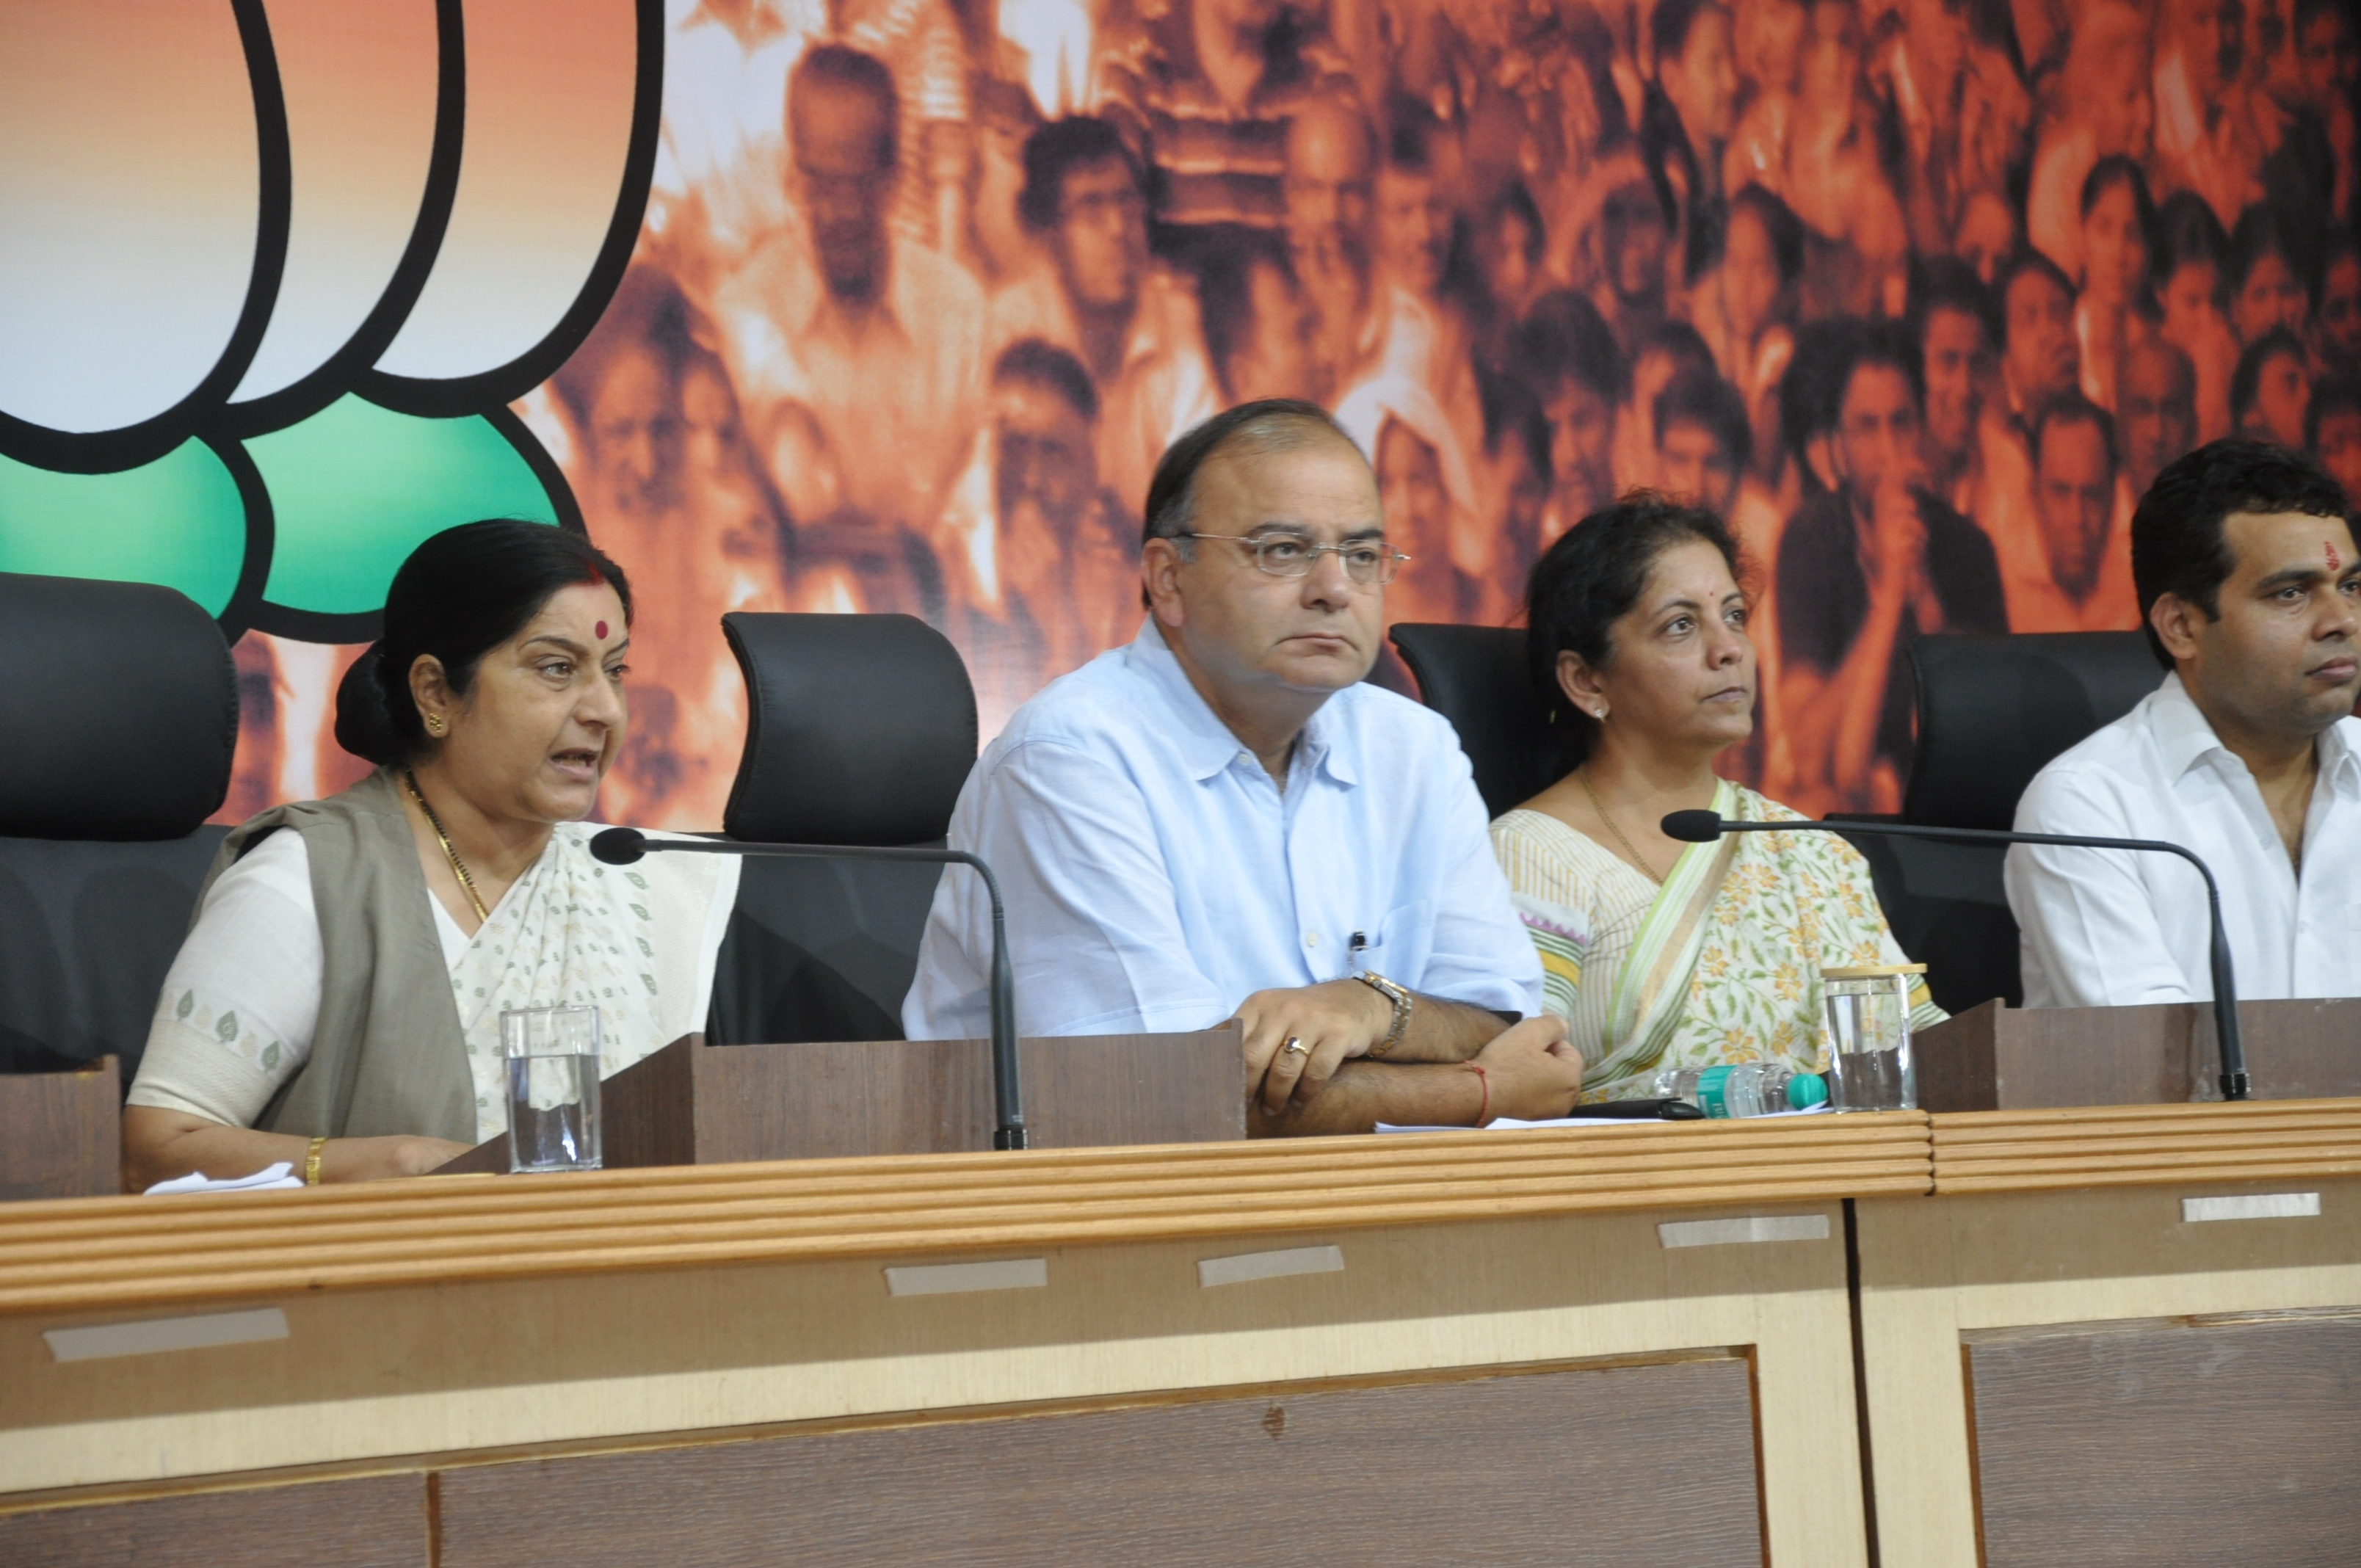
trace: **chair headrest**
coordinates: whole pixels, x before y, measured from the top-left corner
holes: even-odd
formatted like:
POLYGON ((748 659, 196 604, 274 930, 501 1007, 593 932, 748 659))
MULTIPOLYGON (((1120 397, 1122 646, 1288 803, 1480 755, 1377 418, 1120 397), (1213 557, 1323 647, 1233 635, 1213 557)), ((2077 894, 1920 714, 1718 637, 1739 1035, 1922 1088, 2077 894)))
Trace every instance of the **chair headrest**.
POLYGON ((1522 630, 1405 622, 1391 629, 1390 637, 1417 682, 1423 702, 1450 719, 1470 761, 1475 782, 1489 815, 1497 817, 1535 795, 1564 773, 1556 765, 1548 710, 1532 685, 1522 630))
POLYGON ((723 822, 730 837, 750 840, 892 846, 941 839, 978 750, 978 718, 973 691, 961 658, 950 641, 920 620, 906 615, 730 613, 722 618, 726 635, 744 674, 749 694, 749 733, 723 822))
POLYGON ((157 840, 183 838, 220 806, 227 795, 239 718, 236 676, 226 645, 213 617, 176 589, 143 584, 0 573, 0 836, 75 839, 157 840))
POLYGON ((2018 800, 2040 769, 2060 753, 2125 713, 2160 685, 2162 674, 2143 634, 2135 631, 1993 635, 1939 635, 1917 638, 1908 649, 1916 682, 1917 740, 1903 807, 1904 821, 1931 826, 2004 829, 2012 827, 2018 800))

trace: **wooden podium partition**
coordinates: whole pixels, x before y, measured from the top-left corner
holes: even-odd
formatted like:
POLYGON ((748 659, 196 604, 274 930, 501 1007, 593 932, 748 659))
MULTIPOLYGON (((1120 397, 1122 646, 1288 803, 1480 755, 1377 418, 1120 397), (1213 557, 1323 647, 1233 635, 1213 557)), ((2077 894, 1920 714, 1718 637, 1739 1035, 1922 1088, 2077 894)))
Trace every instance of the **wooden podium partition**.
MULTIPOLYGON (((609 1169, 724 1164, 789 1159, 990 1151, 995 1125, 988 1040, 837 1042, 709 1047, 692 1034, 605 1080, 601 1092, 602 1154, 609 1169)), ((1241 1139, 1246 1136, 1246 1098, 1238 1032, 1229 1025, 1198 1033, 1026 1038, 1018 1043, 1030 1146, 1045 1148, 1194 1143, 1241 1139)), ((509 1139, 502 1135, 444 1167, 444 1174, 506 1173, 509 1139)))
POLYGON ((2360 1556, 2361 1371, 2361 1100, 1982 1113, 1932 1117, 1933 1198, 1857 1202, 1857 1329, 1882 1568, 2228 1568, 2354 1563, 2360 1556))
POLYGON ((86 1069, 67 1072, 0 1075, 0 1201, 104 1196, 121 1192, 120 1129, 122 1091, 117 1058, 108 1054, 86 1069))
MULTIPOLYGON (((2212 1004, 2184 1003, 2111 1008, 2022 1010, 1993 999, 1914 1036, 1920 1107, 1933 1113, 2089 1106, 2176 1104, 2219 1100, 2219 1055, 2212 1004)), ((2361 1096, 2361 999, 2246 1001, 2238 1007, 2242 1038, 2257 1100, 2313 1099, 2361 1096)))

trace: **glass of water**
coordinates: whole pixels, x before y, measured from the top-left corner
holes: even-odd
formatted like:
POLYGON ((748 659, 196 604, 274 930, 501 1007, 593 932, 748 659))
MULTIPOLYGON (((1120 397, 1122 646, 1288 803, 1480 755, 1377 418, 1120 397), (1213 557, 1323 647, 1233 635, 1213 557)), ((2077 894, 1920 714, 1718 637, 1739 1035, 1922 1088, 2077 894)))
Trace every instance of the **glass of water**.
POLYGON ((1916 1110, 1917 1095, 1911 1041, 1910 994, 1927 970, 1923 964, 1822 970, 1823 995, 1830 1029, 1829 1107, 1836 1112, 1916 1110))
POLYGON ((600 1168, 599 1097, 601 1035, 598 1010, 593 1004, 508 1010, 500 1014, 501 1037, 507 1069, 511 1173, 600 1168))

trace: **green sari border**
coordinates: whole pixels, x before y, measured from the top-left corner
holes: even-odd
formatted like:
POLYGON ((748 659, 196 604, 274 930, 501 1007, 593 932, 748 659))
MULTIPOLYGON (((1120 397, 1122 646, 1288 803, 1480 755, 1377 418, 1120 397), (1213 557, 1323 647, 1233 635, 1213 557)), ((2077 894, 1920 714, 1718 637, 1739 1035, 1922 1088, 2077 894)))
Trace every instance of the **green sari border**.
MULTIPOLYGON (((1691 844, 1680 856, 1647 911, 1622 961, 1609 1002, 1603 1045, 1605 1058, 1613 1058, 1637 1044, 1620 1076, 1644 1071, 1662 1058, 1683 1014, 1689 984, 1704 946, 1708 916, 1744 836, 1729 833, 1711 843, 1691 844)), ((1727 780, 1719 780, 1712 807, 1718 816, 1734 817, 1740 799, 1738 787, 1727 780)))

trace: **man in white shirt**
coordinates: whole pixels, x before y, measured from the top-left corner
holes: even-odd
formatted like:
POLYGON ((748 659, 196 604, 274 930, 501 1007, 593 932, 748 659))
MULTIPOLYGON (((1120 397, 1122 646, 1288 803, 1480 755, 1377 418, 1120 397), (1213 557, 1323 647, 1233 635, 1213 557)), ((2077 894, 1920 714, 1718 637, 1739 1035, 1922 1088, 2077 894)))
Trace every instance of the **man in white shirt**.
MULTIPOLYGON (((1142 572, 1149 616, 1136 640, 1053 684, 1023 707, 976 764, 953 815, 949 842, 984 857, 1003 883, 1021 1031, 1036 1035, 1186 1031, 1239 1019, 1257 1132, 1294 1134, 1565 1114, 1578 1092, 1581 1063, 1540 1003, 1541 971, 1488 843, 1486 814, 1453 729, 1440 716, 1362 682, 1378 653, 1384 584, 1402 558, 1387 547, 1377 487, 1367 461, 1328 414, 1309 403, 1273 400, 1234 408, 1188 433, 1165 454, 1148 491, 1142 572)), ((947 877, 937 894, 903 1021, 910 1038, 974 1037, 988 1032, 989 906, 976 878, 947 877)))
MULTIPOLYGON (((2240 996, 2251 999, 2361 994, 2361 721, 2349 718, 2361 689, 2361 557, 2345 519, 2342 488, 2307 458, 2280 447, 2222 439, 2168 465, 2140 503, 2132 524, 2133 569, 2149 641, 2172 674, 2130 713, 2051 762, 2026 790, 2015 820, 2019 831, 2158 839, 2184 846, 2203 860, 2217 878, 2240 996)), ((2015 846, 2007 856, 2006 892, 2022 932, 2022 964, 2027 1006, 2119 1005, 2210 1000, 2209 927, 2202 880, 2185 861, 2161 853, 2015 846)))

